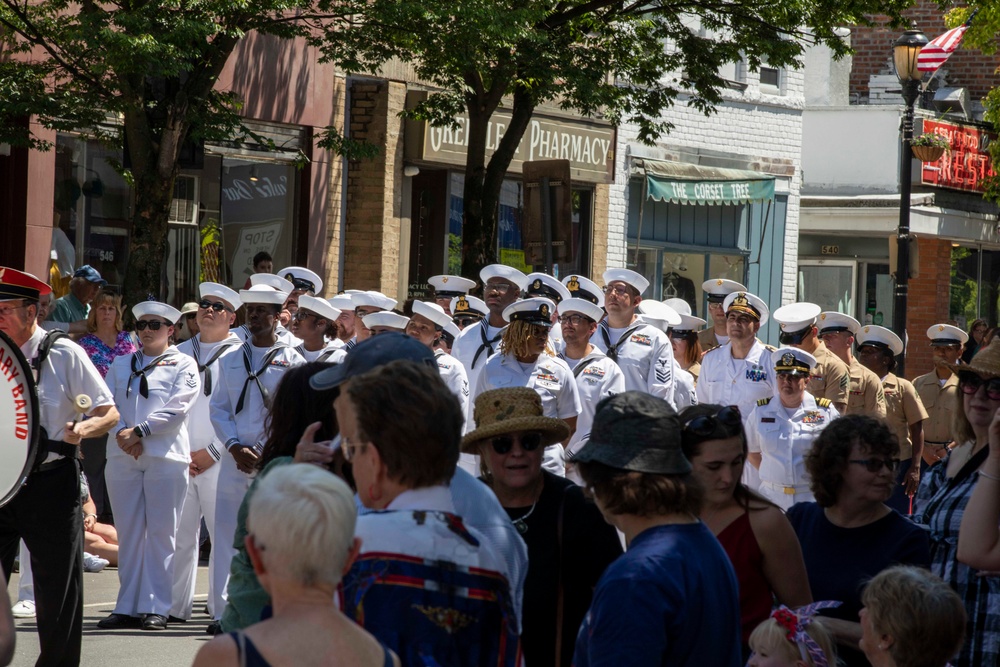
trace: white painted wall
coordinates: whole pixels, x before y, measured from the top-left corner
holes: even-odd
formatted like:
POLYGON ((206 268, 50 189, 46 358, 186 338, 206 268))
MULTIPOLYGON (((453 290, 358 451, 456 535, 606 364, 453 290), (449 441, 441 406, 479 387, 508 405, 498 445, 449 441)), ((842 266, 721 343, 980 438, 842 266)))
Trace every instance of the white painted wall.
POLYGON ((899 148, 898 137, 901 106, 856 105, 840 107, 806 108, 802 120, 802 149, 803 193, 808 194, 853 194, 857 195, 898 193, 899 148))

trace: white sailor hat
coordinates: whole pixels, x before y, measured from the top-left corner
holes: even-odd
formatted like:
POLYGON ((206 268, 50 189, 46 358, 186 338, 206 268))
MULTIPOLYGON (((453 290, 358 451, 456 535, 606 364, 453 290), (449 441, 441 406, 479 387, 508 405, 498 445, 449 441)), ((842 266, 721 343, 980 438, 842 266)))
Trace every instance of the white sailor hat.
POLYGON ((663 303, 676 311, 680 315, 692 315, 692 310, 690 304, 683 299, 677 297, 663 300, 663 303))
POLYGON ((454 342, 460 334, 462 332, 454 322, 449 322, 447 326, 442 330, 442 335, 445 337, 450 337, 450 340, 446 341, 450 347, 454 342))
POLYGON ((360 294, 364 292, 364 290, 352 289, 346 289, 342 291, 342 294, 349 295, 360 294))
POLYGON ((569 313, 578 313, 587 317, 596 322, 598 322, 603 318, 604 312, 602 308, 595 304, 585 299, 571 297, 558 304, 558 311, 560 315, 565 315, 569 313))
POLYGON ((747 292, 747 288, 743 285, 735 281, 721 278, 706 280, 702 285, 702 289, 707 296, 709 303, 723 303, 727 296, 735 292, 747 292))
POLYGON ((375 307, 384 310, 390 310, 397 305, 397 301, 377 291, 369 291, 352 294, 351 297, 354 308, 363 307, 375 307))
POLYGON ((859 331, 856 336, 856 343, 859 348, 866 345, 871 345, 885 349, 890 350, 893 355, 898 355, 903 352, 904 346, 901 340, 895 333, 888 329, 877 325, 864 325, 859 331))
POLYGON ((338 294, 328 300, 331 306, 341 311, 348 311, 353 312, 354 306, 352 297, 348 294, 338 294))
POLYGON ((482 318, 489 314, 488 308, 482 300, 476 297, 469 295, 465 295, 453 298, 450 304, 450 308, 453 318, 460 316, 466 317, 471 316, 482 318))
POLYGON ((672 327, 674 333, 683 335, 689 333, 697 333, 706 324, 706 320, 692 315, 680 314, 681 323, 672 327))
POLYGON ((537 272, 526 275, 527 285, 525 291, 528 296, 542 296, 550 299, 557 305, 562 301, 572 297, 569 291, 557 278, 544 273, 537 272))
POLYGON ((480 277, 484 285, 491 279, 496 278, 506 280, 517 286, 519 290, 524 290, 527 283, 527 278, 522 272, 512 267, 501 264, 493 264, 483 267, 480 273, 480 277))
POLYGON ((857 333, 861 326, 859 322, 854 318, 848 315, 834 311, 824 311, 819 316, 817 323, 820 337, 825 333, 848 332, 853 335, 857 333))
POLYGON ((444 329, 447 325, 452 323, 451 319, 447 314, 442 307, 434 303, 418 301, 413 301, 412 306, 412 311, 414 315, 419 315, 429 320, 439 328, 444 329))
POLYGON ((649 281, 639 273, 628 269, 620 268, 613 268, 605 271, 602 276, 606 286, 615 281, 623 282, 637 290, 640 295, 649 287, 649 281))
POLYGON ((287 280, 275 274, 263 273, 255 273, 250 276, 250 281, 251 287, 256 286, 268 286, 275 290, 281 291, 286 293, 286 297, 294 289, 294 285, 287 280))
POLYGON ((927 329, 927 335, 931 340, 931 347, 959 346, 963 345, 967 342, 969 337, 967 333, 961 329, 955 326, 947 324, 936 324, 927 329))
POLYGON ((542 297, 532 297, 515 302, 506 307, 502 314, 503 319, 509 322, 518 321, 523 321, 533 324, 552 327, 551 315, 557 310, 555 304, 549 299, 542 297))
POLYGON ((340 317, 341 310, 333 306, 325 299, 309 295, 303 295, 299 297, 298 305, 300 310, 305 309, 310 311, 328 320, 333 321, 340 317))
POLYGON ((240 309, 242 302, 238 293, 225 285, 213 282, 204 282, 199 285, 199 294, 202 299, 209 295, 223 300, 234 310, 240 309))
POLYGON ((292 283, 295 290, 303 290, 315 294, 322 293, 323 283, 319 275, 306 268, 293 266, 280 270, 277 274, 292 283))
POLYGON ((652 325, 664 331, 681 323, 681 317, 674 309, 661 302, 650 299, 644 299, 638 305, 637 310, 643 320, 652 325))
POLYGON ((767 320, 769 312, 767 306, 762 299, 752 293, 741 291, 731 293, 724 298, 723 305, 724 310, 727 314, 731 310, 744 313, 758 319, 761 325, 765 324, 767 320))
POLYGON ((452 275, 437 275, 428 279, 428 283, 435 288, 435 293, 434 298, 443 298, 454 297, 466 294, 476 285, 475 281, 460 276, 452 275))
POLYGON ((811 331, 821 311, 821 307, 815 304, 807 302, 797 302, 780 307, 772 313, 772 317, 780 326, 779 342, 784 345, 791 345, 800 343, 811 331))
POLYGON ((604 307, 604 297, 603 290, 594 282, 588 278, 579 275, 571 274, 562 280, 572 298, 581 298, 592 302, 602 308, 604 307))
MULTIPOLYGON (((245 290, 240 290, 240 298, 244 304, 260 304, 283 305, 288 297, 288 292, 275 289, 266 284, 256 284, 245 290)), ((268 275, 266 274, 254 274, 257 275, 268 275)))
POLYGON ((172 325, 176 323, 181 317, 181 312, 172 306, 161 302, 153 301, 147 301, 139 303, 132 308, 132 312, 136 319, 146 316, 157 316, 161 317, 172 325))
POLYGON ((377 327, 384 327, 404 331, 409 321, 408 317, 389 311, 382 311, 366 315, 362 319, 364 326, 369 329, 377 327))
POLYGON ((775 364, 774 369, 776 373, 785 373, 805 376, 809 376, 810 372, 815 366, 817 362, 816 358, 807 352, 798 348, 788 347, 782 347, 771 353, 771 357, 775 364))

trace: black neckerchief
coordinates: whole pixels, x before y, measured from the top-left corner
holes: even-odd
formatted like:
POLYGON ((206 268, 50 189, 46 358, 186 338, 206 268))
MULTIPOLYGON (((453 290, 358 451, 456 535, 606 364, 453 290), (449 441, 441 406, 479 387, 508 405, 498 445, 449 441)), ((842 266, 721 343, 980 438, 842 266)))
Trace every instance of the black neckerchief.
POLYGON ((242 346, 244 365, 247 373, 247 377, 245 381, 235 408, 235 413, 238 414, 242 411, 248 388, 251 381, 255 382, 263 398, 265 405, 268 403, 269 395, 266 389, 260 381, 258 376, 267 369, 271 362, 283 349, 287 348, 286 344, 276 342, 276 344, 269 349, 265 355, 261 365, 255 372, 252 368, 252 354, 250 341, 245 341, 242 346))
POLYGON ((156 365, 161 361, 173 353, 169 351, 159 356, 142 368, 139 367, 139 360, 143 353, 138 351, 132 354, 131 365, 132 372, 127 382, 126 391, 126 398, 128 398, 131 390, 131 380, 136 377, 140 377, 139 390, 140 395, 144 398, 149 398, 148 382, 145 373, 156 365))
POLYGON ((487 337, 488 322, 484 319, 481 323, 480 333, 482 341, 473 358, 471 368, 474 368, 481 354, 485 349, 489 350, 487 357, 494 353, 493 345, 501 339, 504 328, 502 328, 492 340, 487 337))
POLYGON ((607 349, 606 355, 617 363, 619 349, 629 338, 632 333, 642 326, 641 322, 633 326, 628 328, 614 345, 611 344, 610 337, 610 326, 605 319, 600 326, 601 333, 607 349))
POLYGON ((210 396, 212 389, 212 376, 210 367, 229 347, 240 344, 239 340, 230 338, 223 340, 208 361, 202 364, 200 359, 201 355, 200 344, 196 335, 192 340, 192 348, 199 372, 204 374, 203 387, 203 392, 205 396, 210 396))

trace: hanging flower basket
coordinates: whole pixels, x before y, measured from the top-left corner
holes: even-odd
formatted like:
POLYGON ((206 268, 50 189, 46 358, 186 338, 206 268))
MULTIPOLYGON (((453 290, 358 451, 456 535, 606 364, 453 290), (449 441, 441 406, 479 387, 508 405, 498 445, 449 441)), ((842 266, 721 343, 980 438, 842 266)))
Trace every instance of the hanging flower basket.
POLYGON ((916 146, 912 146, 912 152, 917 159, 923 162, 935 162, 942 157, 946 149, 942 147, 936 146, 914 145, 916 146))

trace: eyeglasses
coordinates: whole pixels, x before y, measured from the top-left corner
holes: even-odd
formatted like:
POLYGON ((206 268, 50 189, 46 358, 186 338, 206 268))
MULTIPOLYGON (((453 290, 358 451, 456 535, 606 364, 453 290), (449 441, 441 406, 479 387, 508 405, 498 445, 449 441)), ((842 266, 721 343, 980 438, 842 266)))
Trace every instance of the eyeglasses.
POLYGON ((291 317, 295 321, 301 321, 309 317, 318 317, 318 315, 300 309, 291 317))
POLYGON ((26 304, 23 304, 19 306, 7 306, 0 308, 0 317, 6 318, 12 315, 13 311, 27 307, 26 304))
POLYGON ((706 437, 715 433, 720 425, 728 429, 734 430, 742 427, 742 417, 738 406, 723 406, 715 415, 701 415, 684 424, 682 429, 700 437, 706 437))
POLYGON ((783 332, 779 334, 779 342, 783 345, 793 345, 800 344, 808 336, 812 329, 810 328, 802 331, 793 333, 787 332, 783 332))
POLYGON ((992 378, 988 380, 970 371, 961 371, 958 375, 959 383, 959 387, 964 394, 969 395, 973 395, 977 393, 979 389, 985 385, 986 396, 991 400, 1000 401, 1000 378, 992 378))
POLYGON ((533 431, 528 433, 503 435, 495 437, 491 440, 491 445, 494 451, 499 455, 504 455, 509 453, 512 449, 515 441, 520 442, 521 448, 526 452, 531 452, 536 450, 542 445, 542 433, 533 431))
POLYGON ((799 379, 806 379, 810 376, 808 373, 800 371, 778 371, 776 375, 778 379, 785 379, 791 381, 799 379))
POLYGON ((454 317, 453 321, 458 327, 463 328, 472 324, 479 322, 481 320, 477 317, 454 317))
POLYGON ((199 308, 202 309, 209 310, 210 309, 218 313, 225 311, 234 312, 233 310, 227 307, 222 302, 213 302, 203 299, 198 304, 199 308))
POLYGON ((345 460, 349 462, 353 460, 358 452, 359 452, 364 448, 366 443, 351 444, 350 439, 344 437, 342 448, 345 460))
POLYGON ((891 459, 882 459, 873 458, 869 459, 859 459, 849 460, 850 463, 864 466, 868 472, 875 473, 880 472, 883 467, 894 473, 898 466, 898 461, 891 459))
POLYGON ((141 320, 136 322, 136 331, 142 331, 148 328, 153 331, 158 331, 163 326, 169 327, 174 325, 172 323, 158 320, 141 320))
POLYGON ((568 323, 575 327, 580 326, 586 323, 589 323, 590 319, 585 316, 578 314, 571 314, 569 315, 558 316, 557 321, 561 324, 566 324, 568 323))
POLYGON ((484 287, 484 293, 488 293, 494 291, 501 295, 507 294, 513 287, 511 284, 500 282, 488 282, 484 287))
POLYGON ((626 286, 618 285, 612 286, 608 285, 603 288, 606 294, 613 294, 620 297, 628 294, 628 289, 626 286))

